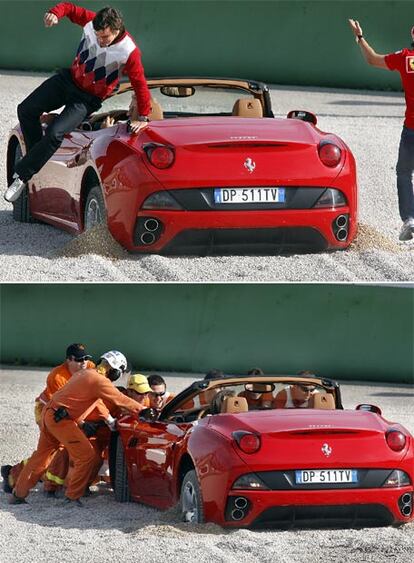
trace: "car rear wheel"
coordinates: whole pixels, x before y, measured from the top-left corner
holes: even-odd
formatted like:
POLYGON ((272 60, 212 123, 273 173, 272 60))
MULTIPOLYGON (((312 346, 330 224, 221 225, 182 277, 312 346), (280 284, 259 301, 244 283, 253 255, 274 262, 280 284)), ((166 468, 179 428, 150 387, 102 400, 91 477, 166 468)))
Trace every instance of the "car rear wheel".
POLYGON ((194 523, 204 523, 204 513, 202 496, 200 487, 195 470, 192 470, 187 472, 182 483, 180 499, 180 510, 183 521, 194 523))
POLYGON ((114 488, 115 499, 119 502, 130 502, 131 498, 129 488, 127 468, 124 452, 124 447, 120 436, 118 436, 117 441, 115 463, 116 467, 115 471, 114 488))
POLYGON ((94 186, 89 192, 86 200, 84 214, 84 226, 85 230, 91 229, 97 225, 106 224, 106 218, 107 218, 104 199, 101 188, 98 186, 94 186))
MULTIPOLYGON (((30 209, 30 201, 29 196, 28 187, 26 186, 16 201, 13 202, 13 219, 18 222, 29 223, 33 223, 37 221, 32 217, 30 209)), ((17 142, 14 154, 14 160, 13 173, 17 163, 21 160, 22 156, 22 152, 21 147, 17 142)))

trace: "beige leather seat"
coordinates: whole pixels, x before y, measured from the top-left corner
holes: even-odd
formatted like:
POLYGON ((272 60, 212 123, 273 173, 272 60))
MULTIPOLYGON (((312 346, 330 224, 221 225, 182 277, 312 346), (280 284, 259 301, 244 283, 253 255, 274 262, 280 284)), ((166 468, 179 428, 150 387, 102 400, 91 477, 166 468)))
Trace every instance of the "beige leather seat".
POLYGON ((313 408, 317 409, 321 409, 334 410, 335 408, 335 401, 333 395, 326 393, 322 393, 318 392, 313 395, 313 408))
POLYGON ((225 397, 222 403, 221 409, 221 413, 233 413, 248 412, 248 405, 247 400, 243 397, 225 397))
POLYGON ((158 101, 154 99, 151 99, 151 111, 149 115, 150 122, 151 121, 158 120, 162 120, 163 118, 163 111, 158 101))
POLYGON ((241 98, 236 101, 233 107, 232 114, 234 116, 240 117, 263 118, 263 109, 261 104, 259 100, 255 98, 241 98))

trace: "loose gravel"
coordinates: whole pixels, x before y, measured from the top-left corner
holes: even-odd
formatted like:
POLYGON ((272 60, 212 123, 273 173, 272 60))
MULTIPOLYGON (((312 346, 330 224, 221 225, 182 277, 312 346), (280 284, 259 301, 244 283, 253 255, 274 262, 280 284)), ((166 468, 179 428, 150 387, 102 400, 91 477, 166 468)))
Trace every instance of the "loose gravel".
MULTIPOLYGON (((290 109, 308 109, 317 114, 319 128, 339 134, 351 148, 356 158, 358 169, 360 205, 359 219, 360 225, 358 238, 348 251, 270 256, 242 256, 166 257, 154 255, 134 255, 123 252, 103 234, 85 234, 76 238, 53 227, 41 224, 22 224, 12 221, 11 206, 0 197, 0 251, 2 258, 0 281, 149 281, 181 281, 185 282, 206 281, 313 281, 332 282, 379 281, 402 282, 414 280, 414 242, 398 243, 398 235, 401 224, 399 219, 395 181, 395 167, 404 111, 404 99, 400 93, 273 86, 270 90, 276 116, 285 116, 290 109)), ((43 80, 46 76, 2 71, 0 75, 0 97, 2 104, 0 163, 0 186, 6 187, 6 152, 8 133, 17 121, 16 105, 43 80)))
MULTIPOLYGON (((12 506, 7 503, 7 495, 0 490, 0 562, 29 563, 40 561, 47 563, 90 563, 111 563, 115 561, 130 563, 141 561, 193 563, 255 563, 335 563, 340 560, 349 563, 398 563, 411 561, 414 550, 414 523, 398 528, 389 527, 360 529, 271 531, 227 530, 213 524, 199 525, 184 524, 179 521, 176 508, 163 512, 135 503, 116 503, 111 490, 100 485, 92 497, 86 499, 84 508, 68 508, 62 506, 62 500, 44 498, 40 487, 29 495, 29 505, 12 506)), ((0 372, 0 464, 17 462, 28 455, 36 444, 38 432, 33 417, 33 400, 43 388, 48 369, 31 369, 3 368, 0 372)), ((414 433, 414 394, 412 386, 380 384, 369 385, 345 382, 341 388, 345 408, 353 408, 360 402, 378 403, 387 419, 399 421, 414 433)), ((196 375, 165 373, 171 391, 179 391, 188 385, 196 375)))

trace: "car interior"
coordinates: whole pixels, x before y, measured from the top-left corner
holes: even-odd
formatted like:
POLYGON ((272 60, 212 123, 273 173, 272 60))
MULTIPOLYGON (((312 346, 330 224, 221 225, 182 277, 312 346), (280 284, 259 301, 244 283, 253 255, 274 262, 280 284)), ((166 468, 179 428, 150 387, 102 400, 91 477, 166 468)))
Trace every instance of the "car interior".
POLYGON ((294 386, 298 382, 268 383, 247 383, 241 384, 221 385, 217 387, 208 388, 183 401, 174 411, 168 415, 167 419, 176 422, 193 422, 207 416, 233 413, 234 414, 255 411, 278 409, 294 409, 299 408, 333 410, 337 408, 333 389, 327 389, 321 385, 305 383, 299 386, 303 388, 310 388, 305 407, 288 406, 279 404, 278 397, 287 389, 294 386))

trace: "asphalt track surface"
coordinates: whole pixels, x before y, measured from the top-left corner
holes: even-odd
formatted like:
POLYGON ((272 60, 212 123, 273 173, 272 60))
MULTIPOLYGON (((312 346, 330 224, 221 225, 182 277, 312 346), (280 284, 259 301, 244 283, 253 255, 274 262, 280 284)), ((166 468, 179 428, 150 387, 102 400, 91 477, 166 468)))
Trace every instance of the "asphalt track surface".
MULTIPOLYGON (((28 505, 12 506, 7 503, 7 495, 0 490, 0 562, 28 563, 40 561, 47 563, 101 563, 149 561, 153 562, 244 563, 264 562, 273 563, 331 563, 339 561, 350 563, 399 563, 411 561, 414 550, 414 523, 398 528, 388 527, 359 529, 270 531, 226 530, 212 524, 194 525, 181 523, 175 509, 163 512, 135 503, 120 504, 115 501, 111 490, 100 485, 93 496, 86 499, 83 508, 63 508, 61 499, 46 499, 40 488, 30 493, 28 505)), ((0 464, 16 462, 30 454, 36 444, 38 432, 33 417, 33 400, 43 388, 48 369, 4 369, 0 370, 0 464)), ((412 387, 382 384, 365 385, 346 382, 342 387, 344 408, 353 408, 360 402, 378 403, 387 419, 400 422, 414 433, 414 393, 412 387)), ((172 391, 180 391, 192 381, 195 375, 164 374, 172 391)))
MULTIPOLYGON (((260 281, 381 282, 405 282, 414 280, 414 243, 398 243, 398 235, 401 224, 398 212, 395 179, 395 166, 405 106, 402 93, 287 87, 273 85, 270 92, 276 116, 285 116, 290 109, 307 109, 317 114, 319 128, 339 134, 351 148, 357 161, 359 185, 359 213, 360 233, 355 244, 348 251, 269 256, 167 257, 123 254, 111 241, 82 235, 75 239, 71 235, 47 225, 14 223, 10 205, 0 198, 0 242, 1 268, 0 281, 44 282, 97 281, 127 282, 131 281, 216 282, 260 281)), ((6 170, 5 165, 6 141, 9 131, 17 122, 16 111, 17 104, 40 83, 46 76, 3 72, 0 76, 0 96, 2 113, 0 155, 0 183, 3 191, 6 187, 6 170)))

